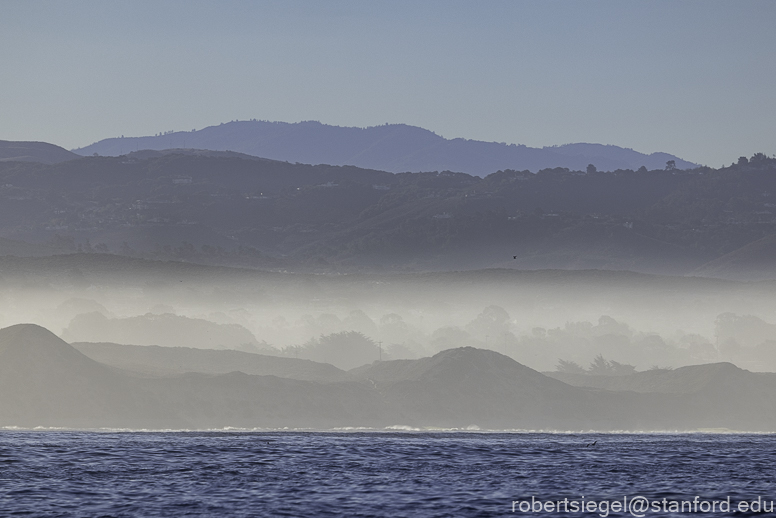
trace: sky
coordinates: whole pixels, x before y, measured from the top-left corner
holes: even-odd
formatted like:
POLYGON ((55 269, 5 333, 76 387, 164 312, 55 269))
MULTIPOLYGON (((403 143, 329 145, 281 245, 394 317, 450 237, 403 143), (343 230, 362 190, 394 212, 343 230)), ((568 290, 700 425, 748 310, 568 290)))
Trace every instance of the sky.
POLYGON ((661 151, 716 168, 757 152, 776 154, 776 2, 771 0, 569 1, 540 0, 408 1, 203 1, 193 0, 73 1, 0 0, 0 139, 48 141, 72 150, 107 137, 152 135, 160 132, 199 129, 231 120, 316 121, 332 125, 367 127, 391 122, 421 126, 447 138, 459 137, 540 147, 576 142, 612 144, 648 153, 661 151))

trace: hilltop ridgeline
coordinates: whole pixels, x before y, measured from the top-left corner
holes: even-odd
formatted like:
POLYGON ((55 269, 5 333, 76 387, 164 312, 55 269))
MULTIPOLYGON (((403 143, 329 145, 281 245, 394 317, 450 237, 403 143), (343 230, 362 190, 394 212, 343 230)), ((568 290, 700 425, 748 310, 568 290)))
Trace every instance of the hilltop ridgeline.
POLYGON ((231 122, 198 130, 162 133, 155 136, 105 139, 74 151, 82 155, 117 156, 140 150, 163 150, 181 148, 234 152, 293 163, 347 165, 392 172, 456 171, 481 176, 505 169, 529 170, 535 172, 542 169, 560 167, 583 170, 591 163, 601 170, 634 169, 644 166, 650 169, 660 168, 670 159, 681 169, 693 168, 697 165, 666 153, 645 154, 616 146, 580 143, 540 148, 519 145, 462 139, 447 139, 422 128, 401 124, 390 124, 365 128, 331 126, 312 121, 289 123, 251 120, 231 122))

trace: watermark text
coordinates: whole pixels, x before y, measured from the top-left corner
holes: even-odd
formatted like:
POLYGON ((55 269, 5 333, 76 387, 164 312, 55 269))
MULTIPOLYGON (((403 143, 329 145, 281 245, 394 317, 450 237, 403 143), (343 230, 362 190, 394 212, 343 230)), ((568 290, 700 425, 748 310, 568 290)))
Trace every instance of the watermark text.
POLYGON ((512 513, 533 514, 549 513, 594 514, 602 518, 606 518, 612 513, 624 513, 637 518, 642 518, 650 514, 681 513, 726 513, 735 512, 772 513, 774 509, 774 501, 760 497, 749 500, 731 501, 731 496, 721 500, 707 499, 697 496, 686 499, 652 499, 642 496, 625 496, 614 499, 587 499, 583 496, 577 499, 549 500, 542 499, 533 496, 518 500, 512 500, 512 513))

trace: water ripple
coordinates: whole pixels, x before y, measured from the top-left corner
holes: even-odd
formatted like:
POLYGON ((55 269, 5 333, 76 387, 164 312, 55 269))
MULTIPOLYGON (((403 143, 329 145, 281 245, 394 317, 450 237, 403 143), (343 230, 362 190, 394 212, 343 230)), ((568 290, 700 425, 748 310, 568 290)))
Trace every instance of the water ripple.
POLYGON ((389 433, 238 432, 230 433, 156 433, 34 432, 0 431, 0 508, 8 515, 79 517, 84 516, 204 517, 215 516, 339 516, 478 517, 511 515, 511 501, 535 496, 544 500, 571 498, 621 499, 625 495, 642 495, 655 499, 726 498, 729 494, 734 501, 773 496, 776 458, 776 437, 769 435, 591 435, 393 432, 389 433))

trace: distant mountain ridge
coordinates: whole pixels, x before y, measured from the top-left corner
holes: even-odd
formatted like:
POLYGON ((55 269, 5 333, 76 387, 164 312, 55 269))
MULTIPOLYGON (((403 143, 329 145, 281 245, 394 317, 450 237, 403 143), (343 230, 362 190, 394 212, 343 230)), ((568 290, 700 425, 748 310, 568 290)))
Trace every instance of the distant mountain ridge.
POLYGON ((160 150, 183 148, 236 152, 269 159, 310 164, 347 165, 392 172, 455 171, 481 176, 505 169, 536 171, 547 168, 565 167, 574 170, 584 170, 591 163, 600 170, 637 169, 642 166, 651 170, 664 168, 667 161, 673 160, 679 169, 691 169, 698 165, 666 153, 643 154, 633 150, 610 145, 580 143, 540 148, 511 144, 462 139, 447 139, 425 129, 403 124, 390 124, 364 128, 332 126, 313 121, 295 123, 254 121, 235 121, 188 132, 171 132, 154 136, 106 139, 73 151, 81 155, 117 156, 140 150, 160 150))

